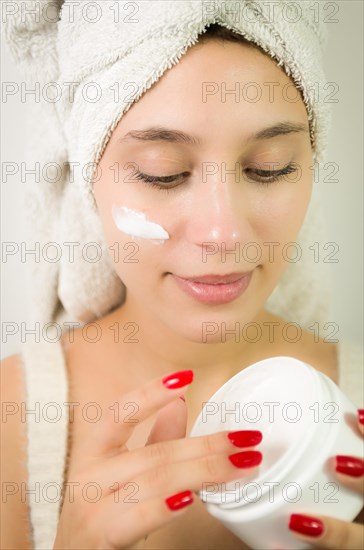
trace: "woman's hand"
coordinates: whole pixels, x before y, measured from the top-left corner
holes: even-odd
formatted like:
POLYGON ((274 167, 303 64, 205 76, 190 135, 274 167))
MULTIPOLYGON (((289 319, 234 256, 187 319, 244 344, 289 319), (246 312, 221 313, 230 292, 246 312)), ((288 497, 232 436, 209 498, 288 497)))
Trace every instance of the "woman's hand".
MULTIPOLYGON (((364 544, 363 508, 356 520, 361 523, 352 523, 325 516, 318 515, 314 517, 295 514, 291 515, 289 527, 294 535, 301 540, 306 541, 318 548, 325 548, 339 550, 363 550, 364 544)), ((350 489, 361 494, 364 494, 364 462, 362 458, 344 456, 340 455, 334 459, 334 471, 337 478, 341 483, 350 489)), ((358 428, 364 437, 364 410, 358 410, 358 428)))
POLYGON ((129 548, 150 533, 183 514, 185 507, 193 503, 194 496, 192 491, 199 491, 204 482, 222 483, 242 477, 245 468, 249 472, 261 462, 262 454, 254 450, 236 452, 238 447, 250 448, 260 443, 262 436, 259 431, 220 432, 209 436, 185 438, 186 424, 186 405, 180 397, 188 384, 192 382, 193 371, 182 371, 161 379, 159 378, 138 389, 122 396, 118 402, 117 410, 119 418, 115 417, 116 409, 115 404, 107 410, 103 414, 87 444, 77 455, 75 462, 76 466, 69 474, 55 542, 54 549, 111 550, 129 548), (145 447, 129 451, 126 444, 136 426, 159 410, 158 416, 145 447), (102 491, 97 499, 97 490, 102 491))

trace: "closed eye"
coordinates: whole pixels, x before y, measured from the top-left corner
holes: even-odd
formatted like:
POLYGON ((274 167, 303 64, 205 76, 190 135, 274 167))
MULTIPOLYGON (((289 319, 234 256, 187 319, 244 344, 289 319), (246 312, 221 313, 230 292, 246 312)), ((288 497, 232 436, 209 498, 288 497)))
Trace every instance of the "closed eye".
POLYGON ((257 178, 251 178, 258 182, 265 184, 274 182, 278 180, 284 176, 297 171, 297 166, 293 163, 289 163, 287 166, 280 170, 271 171, 267 170, 263 170, 255 169, 256 170, 248 169, 247 168, 246 173, 256 174, 257 178))
MULTIPOLYGON (((179 183, 181 183, 190 175, 189 172, 184 172, 180 174, 165 176, 156 176, 145 174, 137 171, 134 175, 137 179, 153 187, 167 191, 171 190, 177 187, 179 183), (169 186, 167 185, 171 183, 175 183, 177 185, 169 186)), ((280 170, 263 170, 246 168, 245 172, 249 178, 258 183, 265 184, 269 184, 277 181, 286 175, 297 171, 297 166, 293 163, 287 164, 287 166, 280 170)))
POLYGON ((142 180, 148 183, 154 184, 155 183, 173 183, 179 180, 182 180, 189 176, 189 172, 184 172, 180 174, 167 176, 154 176, 145 174, 140 172, 136 172, 135 176, 137 179, 142 180))

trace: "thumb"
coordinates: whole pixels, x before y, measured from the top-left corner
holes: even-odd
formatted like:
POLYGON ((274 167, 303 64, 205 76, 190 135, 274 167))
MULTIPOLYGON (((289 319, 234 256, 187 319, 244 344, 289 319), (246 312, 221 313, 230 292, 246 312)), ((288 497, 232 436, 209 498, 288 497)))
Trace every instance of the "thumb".
POLYGON ((177 398, 161 409, 158 414, 155 422, 147 440, 146 445, 149 445, 157 442, 175 439, 184 438, 186 434, 187 422, 187 406, 183 399, 177 398))

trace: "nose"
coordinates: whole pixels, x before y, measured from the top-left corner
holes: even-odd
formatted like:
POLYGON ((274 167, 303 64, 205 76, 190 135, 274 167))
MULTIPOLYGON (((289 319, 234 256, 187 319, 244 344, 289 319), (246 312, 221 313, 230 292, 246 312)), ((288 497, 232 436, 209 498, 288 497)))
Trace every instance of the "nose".
POLYGON ((206 243, 211 243, 220 247, 224 245, 227 249, 234 249, 238 243, 244 243, 252 240, 253 230, 249 219, 251 212, 248 197, 244 197, 244 183, 232 174, 223 176, 220 172, 207 177, 196 185, 191 201, 186 230, 186 237, 188 241, 200 247, 206 246, 206 243))

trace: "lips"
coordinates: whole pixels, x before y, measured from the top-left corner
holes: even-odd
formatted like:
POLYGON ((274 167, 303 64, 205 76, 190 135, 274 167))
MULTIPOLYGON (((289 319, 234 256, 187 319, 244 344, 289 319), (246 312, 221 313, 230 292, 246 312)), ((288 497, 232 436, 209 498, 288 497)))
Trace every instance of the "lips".
POLYGON ((190 278, 182 277, 172 274, 171 275, 179 288, 191 297, 200 302, 205 304, 216 305, 221 305, 236 300, 248 288, 252 275, 253 271, 243 272, 222 275, 211 275, 195 276, 190 278))
POLYGON ((187 277, 180 277, 180 278, 193 282, 212 285, 224 284, 228 284, 233 283, 237 281, 243 277, 249 274, 249 272, 241 272, 237 273, 233 273, 224 275, 217 275, 215 274, 199 276, 187 277))

